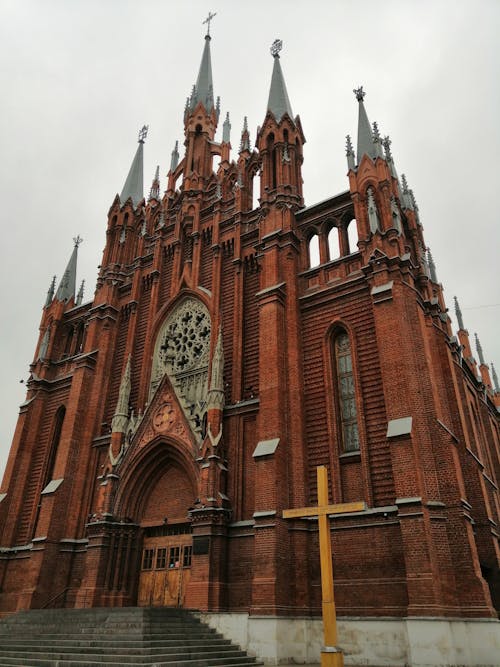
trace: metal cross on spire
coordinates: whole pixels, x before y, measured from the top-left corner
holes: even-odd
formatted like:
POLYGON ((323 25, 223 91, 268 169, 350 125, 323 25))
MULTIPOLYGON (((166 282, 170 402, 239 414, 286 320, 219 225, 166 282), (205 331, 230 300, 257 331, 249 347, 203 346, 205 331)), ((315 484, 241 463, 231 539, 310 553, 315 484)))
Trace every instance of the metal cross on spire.
POLYGON ((81 243, 83 242, 83 238, 78 235, 76 236, 78 237, 74 237, 73 239, 74 245, 75 243, 75 248, 78 248, 81 243))
POLYGON ((210 11, 207 18, 204 22, 203 20, 203 24, 207 23, 207 36, 211 35, 210 34, 210 23, 216 15, 216 13, 212 13, 210 11))
POLYGON ((138 142, 140 143, 144 143, 147 136, 149 127, 148 125, 144 125, 140 130, 138 136, 138 142))
POLYGON ((276 38, 270 48, 270 51, 273 57, 279 57, 279 53, 282 49, 283 48, 283 44, 282 40, 276 38))

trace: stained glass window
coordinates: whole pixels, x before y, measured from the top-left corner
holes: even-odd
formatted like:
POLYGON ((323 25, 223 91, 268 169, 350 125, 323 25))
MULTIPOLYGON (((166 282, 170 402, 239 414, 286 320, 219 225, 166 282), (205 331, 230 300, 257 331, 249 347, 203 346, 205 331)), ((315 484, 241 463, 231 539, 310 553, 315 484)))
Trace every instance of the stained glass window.
POLYGON ((337 373, 342 439, 344 452, 350 452, 359 450, 359 436, 357 418, 357 414, 354 379, 352 365, 351 349, 348 335, 344 332, 338 335, 335 340, 335 350, 337 373))

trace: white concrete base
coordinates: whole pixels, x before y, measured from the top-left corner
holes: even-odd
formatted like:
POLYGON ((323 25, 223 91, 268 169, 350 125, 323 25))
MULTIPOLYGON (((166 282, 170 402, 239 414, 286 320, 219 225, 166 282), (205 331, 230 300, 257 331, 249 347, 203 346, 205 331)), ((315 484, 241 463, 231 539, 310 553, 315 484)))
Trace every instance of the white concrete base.
MULTIPOLYGON (((386 618, 339 618, 338 623, 339 646, 344 650, 345 665, 388 667, 495 667, 500 666, 500 621, 492 619, 386 618)), ((267 665, 319 663, 322 643, 322 624, 320 619, 308 617, 298 618, 250 616, 246 613, 199 613, 200 618, 250 654, 259 658, 267 665)))

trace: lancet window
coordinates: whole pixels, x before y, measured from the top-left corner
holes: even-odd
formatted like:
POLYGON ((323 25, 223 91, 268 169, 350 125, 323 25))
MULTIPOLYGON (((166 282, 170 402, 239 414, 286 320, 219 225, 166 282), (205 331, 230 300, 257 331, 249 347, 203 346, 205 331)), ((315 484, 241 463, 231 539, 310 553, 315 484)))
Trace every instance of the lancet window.
POLYGON ((349 337, 345 331, 340 331, 334 339, 335 360, 338 390, 338 402, 341 428, 342 448, 343 452, 351 452, 359 450, 359 437, 355 390, 355 383, 353 371, 351 348, 349 337))

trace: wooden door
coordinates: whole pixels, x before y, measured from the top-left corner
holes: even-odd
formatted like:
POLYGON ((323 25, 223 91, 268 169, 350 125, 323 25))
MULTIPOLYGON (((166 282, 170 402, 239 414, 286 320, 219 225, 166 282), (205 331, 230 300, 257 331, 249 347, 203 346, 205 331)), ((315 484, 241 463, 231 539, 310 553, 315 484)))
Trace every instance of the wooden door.
POLYGON ((165 529, 166 535, 144 536, 138 595, 138 606, 159 606, 182 607, 184 603, 185 592, 190 575, 192 548, 192 536, 189 531, 170 535, 175 529, 165 529))

